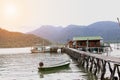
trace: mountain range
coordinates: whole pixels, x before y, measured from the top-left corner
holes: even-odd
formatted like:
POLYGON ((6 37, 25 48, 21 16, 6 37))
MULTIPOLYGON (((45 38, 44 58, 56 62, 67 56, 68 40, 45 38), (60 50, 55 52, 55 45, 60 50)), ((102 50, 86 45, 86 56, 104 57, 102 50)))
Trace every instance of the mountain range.
POLYGON ((52 44, 47 40, 32 34, 25 34, 18 32, 11 32, 0 28, 0 47, 6 48, 10 47, 8 48, 13 47, 27 47, 34 46, 36 44, 42 44, 44 40, 44 45, 52 44))
POLYGON ((100 21, 86 26, 76 25, 69 25, 65 27, 57 27, 49 25, 47 25, 39 26, 41 27, 33 31, 27 33, 29 33, 34 34, 41 37, 51 41, 54 42, 60 43, 64 43, 76 36, 100 36, 104 38, 102 39, 106 42, 116 42, 120 41, 120 27, 117 22, 107 21, 100 21))

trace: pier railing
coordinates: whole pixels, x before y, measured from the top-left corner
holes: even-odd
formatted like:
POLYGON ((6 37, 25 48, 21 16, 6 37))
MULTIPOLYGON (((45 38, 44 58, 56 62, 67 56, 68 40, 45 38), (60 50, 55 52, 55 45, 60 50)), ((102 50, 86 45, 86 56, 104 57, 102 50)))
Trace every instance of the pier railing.
POLYGON ((100 79, 102 80, 106 80, 105 78, 106 70, 107 70, 111 73, 110 74, 107 80, 120 80, 120 72, 119 68, 120 64, 120 58, 113 57, 109 56, 106 56, 98 54, 94 54, 87 52, 81 51, 71 48, 64 48, 65 52, 73 58, 78 61, 79 65, 81 65, 95 75, 97 74, 101 74, 101 75, 100 79), (108 67, 110 69, 107 69, 108 67), (114 75, 117 74, 117 76, 114 75))

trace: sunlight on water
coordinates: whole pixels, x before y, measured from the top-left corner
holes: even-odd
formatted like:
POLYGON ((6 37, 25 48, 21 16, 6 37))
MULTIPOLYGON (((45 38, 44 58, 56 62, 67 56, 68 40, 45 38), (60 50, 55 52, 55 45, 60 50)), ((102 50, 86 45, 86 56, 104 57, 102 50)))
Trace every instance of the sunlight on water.
POLYGON ((13 54, 26 53, 30 53, 30 49, 32 48, 28 47, 25 47, 27 48, 0 48, 0 54, 13 54))

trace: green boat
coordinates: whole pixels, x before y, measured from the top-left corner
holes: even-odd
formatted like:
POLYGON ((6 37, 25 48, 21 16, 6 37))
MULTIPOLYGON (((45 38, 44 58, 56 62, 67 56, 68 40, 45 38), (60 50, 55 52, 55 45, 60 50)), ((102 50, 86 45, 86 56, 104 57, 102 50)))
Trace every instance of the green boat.
POLYGON ((48 66, 44 66, 42 62, 42 64, 38 64, 43 66, 38 67, 39 71, 49 71, 54 70, 63 69, 69 67, 70 63, 70 60, 66 61, 56 64, 48 66))

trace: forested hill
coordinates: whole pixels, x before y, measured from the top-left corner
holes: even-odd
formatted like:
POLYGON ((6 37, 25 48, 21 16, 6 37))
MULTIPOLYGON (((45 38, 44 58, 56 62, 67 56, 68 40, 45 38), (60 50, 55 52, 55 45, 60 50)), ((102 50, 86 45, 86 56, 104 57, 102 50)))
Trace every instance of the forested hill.
POLYGON ((100 36, 104 38, 102 39, 106 42, 117 42, 119 41, 120 43, 120 27, 117 22, 107 21, 98 21, 100 22, 96 22, 92 24, 86 26, 76 25, 69 25, 65 27, 56 27, 47 25, 45 26, 39 26, 41 27, 31 32, 28 33, 34 34, 38 36, 42 37, 48 40, 55 42, 59 42, 63 43, 67 41, 72 39, 73 37, 78 36, 100 36))
POLYGON ((32 34, 25 34, 17 32, 11 32, 0 28, 0 47, 4 48, 13 47, 27 47, 32 46, 36 44, 43 44, 43 40, 44 41, 44 45, 48 45, 51 44, 49 41, 42 38, 34 35, 32 34))

